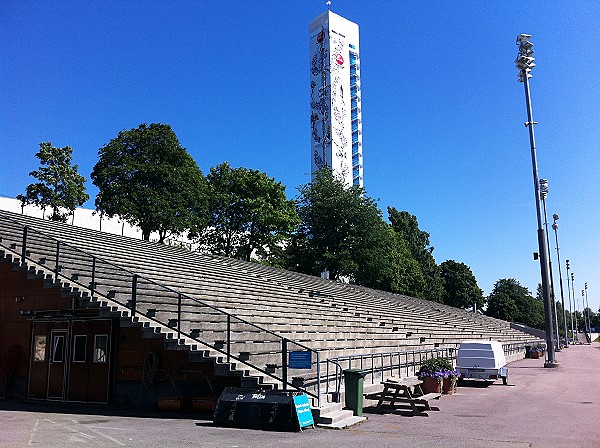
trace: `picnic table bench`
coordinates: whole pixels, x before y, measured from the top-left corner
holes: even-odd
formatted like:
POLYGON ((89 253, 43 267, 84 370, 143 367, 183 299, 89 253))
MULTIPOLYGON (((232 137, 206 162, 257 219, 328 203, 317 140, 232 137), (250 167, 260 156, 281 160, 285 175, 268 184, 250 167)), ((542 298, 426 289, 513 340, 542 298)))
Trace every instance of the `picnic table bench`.
POLYGON ((421 387, 422 381, 415 377, 398 378, 392 377, 382 382, 384 388, 381 393, 370 396, 370 398, 378 399, 377 408, 381 409, 384 405, 392 407, 397 403, 409 404, 414 414, 433 409, 429 405, 430 400, 439 398, 442 393, 434 393, 424 394, 421 387))

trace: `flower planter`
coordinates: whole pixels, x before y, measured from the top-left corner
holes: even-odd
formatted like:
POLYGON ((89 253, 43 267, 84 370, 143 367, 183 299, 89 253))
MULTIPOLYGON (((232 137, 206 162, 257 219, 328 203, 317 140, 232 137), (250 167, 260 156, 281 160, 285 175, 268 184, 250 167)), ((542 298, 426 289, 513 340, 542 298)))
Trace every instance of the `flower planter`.
POLYGON ((205 413, 213 413, 216 407, 216 403, 217 401, 215 397, 211 396, 203 396, 199 397, 192 397, 192 406, 193 410, 198 412, 205 413))
POLYGON ((442 393, 445 394, 449 395, 454 393, 456 388, 456 381, 449 378, 444 378, 442 385, 442 393))
POLYGON ((304 386, 305 379, 302 377, 294 377, 292 380, 292 386, 298 388, 303 388, 304 386))
POLYGON ((535 351, 530 351, 530 358, 533 359, 539 359, 541 354, 541 352, 535 351))
POLYGON ((427 377, 423 377, 422 379, 423 383, 421 386, 422 389, 424 394, 433 393, 440 393, 441 391, 441 384, 438 380, 437 378, 427 377))
POLYGON ((172 396, 168 396, 166 397, 162 397, 158 399, 158 408, 163 411, 181 411, 184 404, 184 400, 182 397, 172 396))

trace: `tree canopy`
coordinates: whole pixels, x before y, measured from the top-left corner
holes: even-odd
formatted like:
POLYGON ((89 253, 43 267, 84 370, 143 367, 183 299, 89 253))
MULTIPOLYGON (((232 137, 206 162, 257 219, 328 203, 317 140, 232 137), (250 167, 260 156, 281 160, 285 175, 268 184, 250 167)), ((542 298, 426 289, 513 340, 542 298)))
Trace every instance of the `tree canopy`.
POLYGON ((393 207, 388 207, 389 220, 394 231, 406 242, 413 257, 418 263, 425 279, 425 287, 423 293, 424 298, 432 301, 443 302, 443 289, 440 268, 436 263, 433 254, 434 247, 430 246, 428 233, 419 229, 417 217, 405 211, 399 211, 393 207))
POLYGON ((216 167, 212 167, 207 177, 208 225, 198 233, 197 240, 203 249, 213 253, 250 261, 254 251, 262 259, 268 259, 277 246, 295 227, 299 221, 294 202, 286 198, 285 187, 265 173, 245 168, 232 168, 226 162, 216 167))
POLYGON ((40 181, 27 186, 25 195, 18 195, 17 199, 21 201, 22 205, 32 204, 37 206, 44 210, 49 207, 52 211, 49 219, 56 221, 66 222, 68 216, 72 214, 77 206, 83 205, 89 198, 84 186, 86 179, 78 173, 78 165, 72 165, 72 148, 68 146, 61 148, 53 147, 51 142, 41 142, 39 152, 34 155, 40 160, 40 168, 28 174, 40 181))
POLYGON ((297 202, 298 212, 301 222, 287 250, 287 267, 310 274, 318 275, 323 271, 328 271, 331 279, 335 280, 346 279, 354 283, 366 286, 410 294, 423 288, 423 279, 406 246, 383 220, 374 200, 366 195, 362 188, 354 186, 348 188, 326 168, 317 172, 312 182, 300 187, 297 202))
POLYGON ((523 287, 515 278, 498 280, 488 298, 488 307, 485 313, 490 316, 510 321, 518 322, 536 328, 545 329, 545 322, 543 302, 532 297, 528 289, 523 287))
POLYGON ((465 309, 475 306, 479 309, 483 308, 485 302, 482 290, 478 287, 476 279, 471 270, 466 264, 457 262, 453 260, 447 260, 440 265, 443 288, 443 300, 445 304, 455 307, 465 309))
POLYGON ((90 177, 99 190, 95 203, 97 210, 110 217, 116 215, 132 224, 141 227, 143 238, 147 240, 153 231, 158 232, 161 243, 170 234, 178 234, 190 229, 202 227, 205 223, 205 180, 195 161, 181 145, 177 137, 169 125, 155 123, 148 125, 142 124, 137 128, 122 131, 99 150, 99 158, 90 177))

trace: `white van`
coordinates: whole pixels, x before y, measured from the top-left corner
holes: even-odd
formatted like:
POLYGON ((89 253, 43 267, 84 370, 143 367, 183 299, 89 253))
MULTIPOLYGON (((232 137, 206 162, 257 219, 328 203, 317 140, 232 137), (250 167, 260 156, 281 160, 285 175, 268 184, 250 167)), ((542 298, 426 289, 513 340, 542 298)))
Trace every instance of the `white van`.
POLYGON ((505 386, 508 382, 508 368, 503 348, 501 343, 497 341, 475 340, 467 340, 460 343, 457 358, 457 365, 456 369, 459 373, 459 379, 472 379, 495 380, 501 377, 505 386))

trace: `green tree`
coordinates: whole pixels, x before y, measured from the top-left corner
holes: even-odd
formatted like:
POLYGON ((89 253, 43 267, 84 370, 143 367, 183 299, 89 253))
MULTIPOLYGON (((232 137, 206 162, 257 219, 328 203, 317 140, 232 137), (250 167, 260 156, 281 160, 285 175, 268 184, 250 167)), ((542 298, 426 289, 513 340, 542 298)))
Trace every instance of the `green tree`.
POLYGON ((90 177, 99 190, 95 203, 97 210, 110 217, 117 216, 141 228, 143 239, 148 240, 152 231, 158 232, 160 243, 171 234, 180 234, 189 229, 196 230, 205 224, 205 180, 195 161, 181 145, 177 137, 169 125, 161 124, 142 124, 137 128, 122 131, 113 139, 99 150, 99 158, 90 177))
POLYGON ((475 306, 479 309, 483 308, 485 302, 482 290, 478 287, 476 279, 471 270, 466 264, 457 262, 453 260, 447 260, 440 264, 442 281, 444 290, 443 297, 443 302, 448 305, 459 308, 466 309, 475 306))
POLYGON ((227 162, 212 168, 207 176, 208 224, 198 235, 197 239, 203 249, 213 253, 250 261, 254 252, 261 260, 269 259, 278 252, 279 245, 293 230, 299 221, 294 202, 286 199, 285 186, 271 178, 266 173, 244 168, 231 168, 227 162))
POLYGON ((85 191, 85 178, 78 173, 78 165, 72 165, 72 148, 68 146, 61 148, 53 147, 51 142, 41 142, 39 152, 34 155, 40 160, 40 168, 28 174, 40 181, 27 186, 25 195, 18 195, 17 199, 21 201, 22 205, 31 204, 38 206, 45 212, 46 208, 53 210, 49 218, 51 220, 65 222, 78 206, 83 205, 90 197, 85 191), (67 209, 66 213, 61 209, 67 209))
MULTIPOLYGON (((545 329, 545 322, 543 302, 531 296, 529 290, 521 285, 516 279, 501 279, 496 282, 492 291, 488 297, 488 309, 485 314, 496 317, 493 313, 495 308, 490 309, 491 304, 497 301, 496 296, 500 294, 504 294, 510 298, 516 307, 516 312, 511 314, 511 321, 518 322, 536 328, 541 329, 545 329)), ((505 314, 510 314, 506 311, 505 314)))
POLYGON ((516 317, 519 313, 516 303, 507 293, 501 292, 488 296, 488 306, 485 314, 489 316, 511 322, 515 321, 516 317))
POLYGON ((354 283, 375 288, 405 293, 422 290, 423 281, 416 263, 411 263, 410 255, 403 241, 397 239, 390 227, 383 221, 381 213, 374 200, 366 195, 363 189, 355 186, 348 188, 326 168, 316 173, 313 181, 299 188, 299 196, 297 200, 298 212, 301 222, 286 252, 288 257, 286 263, 288 268, 317 276, 323 271, 328 270, 331 279, 338 280, 345 278, 354 283))
POLYGON ((417 217, 405 211, 399 211, 393 207, 388 207, 389 220, 394 231, 405 240, 413 257, 419 264, 425 280, 424 298, 432 301, 439 302, 443 302, 443 288, 440 267, 436 264, 433 254, 434 247, 430 246, 428 233, 419 229, 417 217))

